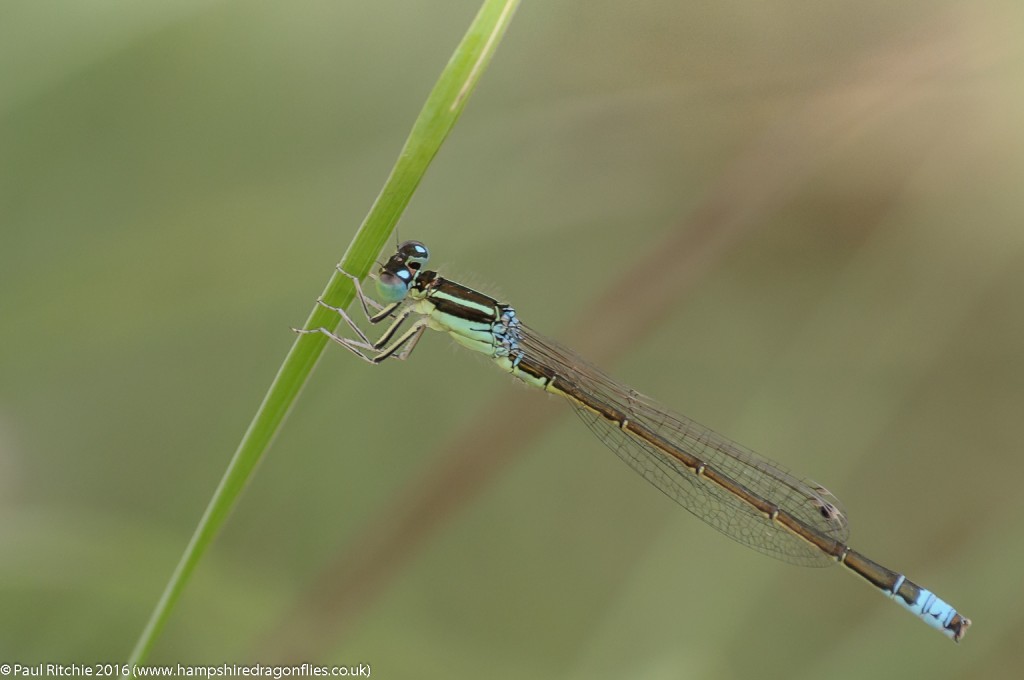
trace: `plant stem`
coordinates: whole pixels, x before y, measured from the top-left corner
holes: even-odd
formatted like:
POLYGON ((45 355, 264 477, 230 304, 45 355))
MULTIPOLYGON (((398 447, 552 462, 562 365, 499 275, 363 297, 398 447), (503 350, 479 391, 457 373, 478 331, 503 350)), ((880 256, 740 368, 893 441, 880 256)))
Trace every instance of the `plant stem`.
MULTIPOLYGON (((461 113, 471 92, 486 68, 512 18, 519 0, 485 0, 473 22, 447 64, 415 122, 411 132, 385 184, 341 260, 343 269, 361 279, 366 276, 377 255, 386 243, 426 170, 461 113)), ((322 333, 297 336, 238 447, 135 646, 127 662, 127 677, 132 667, 144 662, 199 561, 216 536, 309 377, 328 340, 322 333)), ((323 298, 336 306, 348 307, 354 297, 354 287, 348 278, 335 271, 323 291, 323 298)), ((315 305, 304 327, 337 327, 339 316, 315 305)))

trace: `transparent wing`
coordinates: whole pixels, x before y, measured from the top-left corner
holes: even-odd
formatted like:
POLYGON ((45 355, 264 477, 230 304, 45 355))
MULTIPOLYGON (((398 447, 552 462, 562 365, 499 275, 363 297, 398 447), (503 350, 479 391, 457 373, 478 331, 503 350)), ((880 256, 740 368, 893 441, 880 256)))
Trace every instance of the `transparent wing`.
MULTIPOLYGON (((793 516, 807 526, 845 546, 848 536, 846 516, 838 500, 828 491, 812 481, 796 478, 779 465, 687 418, 669 411, 652 400, 622 385, 566 348, 520 324, 519 348, 528 356, 550 368, 564 381, 577 387, 597 403, 625 415, 631 422, 638 423, 678 449, 691 455, 759 497, 793 516)), ((741 498, 690 469, 668 453, 621 428, 618 424, 570 399, 579 416, 606 446, 648 481, 691 513, 727 536, 758 551, 786 562, 806 566, 827 566, 835 563, 835 559, 772 521, 741 498)))

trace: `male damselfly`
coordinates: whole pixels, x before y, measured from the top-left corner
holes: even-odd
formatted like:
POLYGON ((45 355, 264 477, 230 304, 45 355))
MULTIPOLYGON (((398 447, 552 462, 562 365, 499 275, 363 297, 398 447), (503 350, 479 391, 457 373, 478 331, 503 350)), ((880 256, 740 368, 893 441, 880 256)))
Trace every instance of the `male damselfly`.
POLYGON ((340 315, 359 339, 340 337, 327 328, 295 329, 300 333, 321 333, 369 363, 378 364, 390 357, 406 359, 428 327, 446 333, 459 344, 490 357, 500 368, 526 383, 565 397, 596 436, 626 463, 677 503, 731 539, 783 561, 806 566, 826 566, 838 562, 931 626, 958 642, 972 622, 947 603, 897 572, 883 567, 848 546, 848 519, 837 498, 813 481, 797 478, 778 465, 617 382, 573 352, 521 323, 512 307, 425 269, 430 254, 422 242, 403 242, 377 274, 377 289, 384 306, 364 295, 357 278, 351 276, 367 319, 375 325, 394 315, 393 322, 377 341, 372 342, 342 309, 317 301, 340 315), (402 328, 412 316, 417 316, 403 332, 402 328))

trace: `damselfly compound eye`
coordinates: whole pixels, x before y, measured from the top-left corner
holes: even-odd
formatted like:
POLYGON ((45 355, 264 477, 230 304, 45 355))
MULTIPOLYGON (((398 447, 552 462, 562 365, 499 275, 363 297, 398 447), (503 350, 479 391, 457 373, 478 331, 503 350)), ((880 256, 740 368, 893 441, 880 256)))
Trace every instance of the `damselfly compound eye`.
POLYGON ((377 287, 380 297, 389 303, 397 302, 405 298, 414 277, 412 272, 409 268, 402 266, 394 266, 394 262, 390 261, 379 273, 377 280, 377 287))
POLYGON ((429 252, 425 245, 420 242, 414 241, 407 241, 399 245, 397 250, 396 257, 400 258, 409 268, 415 271, 419 271, 422 267, 426 265, 429 259, 429 252))

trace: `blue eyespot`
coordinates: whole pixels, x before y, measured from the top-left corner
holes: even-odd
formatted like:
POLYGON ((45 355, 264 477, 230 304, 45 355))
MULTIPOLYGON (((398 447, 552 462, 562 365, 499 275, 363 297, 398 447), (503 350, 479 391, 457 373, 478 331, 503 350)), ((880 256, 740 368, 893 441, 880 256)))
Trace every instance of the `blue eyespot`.
POLYGON ((429 252, 425 245, 420 242, 414 241, 406 241, 398 246, 396 257, 402 260, 410 268, 418 271, 429 261, 429 252))

